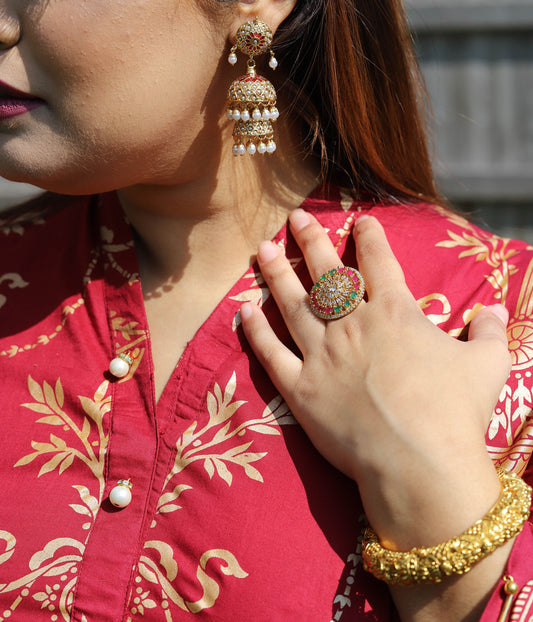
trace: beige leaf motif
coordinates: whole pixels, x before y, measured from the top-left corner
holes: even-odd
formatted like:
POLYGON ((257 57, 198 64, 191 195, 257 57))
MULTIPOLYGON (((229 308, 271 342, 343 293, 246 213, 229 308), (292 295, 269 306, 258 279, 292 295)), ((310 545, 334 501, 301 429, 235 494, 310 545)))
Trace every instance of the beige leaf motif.
POLYGON ((206 458, 204 461, 204 467, 209 476, 211 480, 215 472, 215 470, 213 462, 210 458, 206 458))
MULTIPOLYGON (((46 402, 54 412, 60 411, 60 407, 54 389, 44 380, 43 385, 44 394, 46 402)), ((59 379, 58 382, 60 385, 59 379)), ((62 390, 61 393, 62 395, 62 390)))
MULTIPOLYGON (((52 425, 63 425, 64 421, 60 417, 56 415, 41 418, 36 421, 38 423, 42 423, 52 425)), ((33 406, 30 404, 23 404, 23 406, 29 407, 33 406)))
POLYGON ((278 394, 277 396, 273 398, 265 408, 262 414, 262 417, 271 420, 279 425, 293 425, 297 423, 288 406, 282 396, 278 394))
POLYGON ((56 382, 55 390, 55 394, 57 402, 60 408, 63 408, 64 402, 64 393, 62 385, 59 378, 58 378, 56 382))
POLYGON ((45 399, 44 400, 44 395, 40 386, 31 376, 28 376, 28 387, 30 394, 37 402, 44 403, 45 399))
POLYGON ((63 452, 62 453, 58 453, 52 457, 49 461, 42 465, 38 474, 38 478, 39 477, 46 473, 53 471, 59 464, 61 462, 69 455, 63 452))
POLYGON ((83 506, 79 504, 69 504, 69 507, 79 514, 92 517, 92 514, 90 510, 85 506, 83 506))
POLYGON ((41 452, 37 452, 35 453, 29 454, 18 460, 14 465, 14 467, 24 466, 32 462, 35 458, 41 454, 41 452))
POLYGON ((254 467, 250 464, 245 464, 244 467, 245 472, 247 476, 251 479, 255 480, 262 483, 264 482, 263 478, 260 472, 254 467))
POLYGON ((53 414, 54 411, 49 408, 46 404, 36 403, 25 403, 20 406, 22 406, 28 409, 41 414, 53 414))
POLYGON ((256 424, 248 427, 248 430, 264 434, 273 435, 279 435, 279 431, 275 428, 267 425, 260 424, 256 424))
POLYGON ((230 487, 232 483, 232 475, 228 469, 226 465, 222 460, 216 458, 212 460, 218 474, 230 487))
POLYGON ((74 454, 70 453, 63 461, 60 465, 58 472, 61 474, 68 468, 70 467, 73 462, 74 458, 74 454))

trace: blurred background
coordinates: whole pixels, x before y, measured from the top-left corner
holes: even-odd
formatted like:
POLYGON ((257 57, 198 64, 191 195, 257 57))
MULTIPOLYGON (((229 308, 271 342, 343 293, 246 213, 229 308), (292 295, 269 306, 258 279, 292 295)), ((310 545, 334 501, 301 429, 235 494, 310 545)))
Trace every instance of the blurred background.
POLYGON ((416 50, 430 97, 433 114, 430 124, 433 129, 434 165, 440 187, 453 204, 473 213, 475 220, 504 236, 524 239, 533 245, 533 0, 405 0, 416 50))
MULTIPOLYGON (((440 187, 454 205, 471 213, 476 222, 504 236, 524 239, 533 245, 533 0, 405 0, 416 50, 430 98, 433 114, 431 120, 434 165, 440 187)), ((20 202, 38 192, 30 186, 9 183, 0 178, 0 208, 20 202)))

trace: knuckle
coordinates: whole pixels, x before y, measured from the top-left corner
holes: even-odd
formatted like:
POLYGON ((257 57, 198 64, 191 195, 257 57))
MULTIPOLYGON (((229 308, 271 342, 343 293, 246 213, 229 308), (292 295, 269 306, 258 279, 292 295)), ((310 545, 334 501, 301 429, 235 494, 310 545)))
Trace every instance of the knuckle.
POLYGON ((404 295, 403 290, 399 289, 385 288, 379 295, 379 300, 381 308, 387 317, 391 320, 395 320, 403 322, 414 315, 416 309, 416 317, 418 318, 420 314, 420 310, 412 301, 408 296, 404 295))
POLYGON ((376 239, 370 237, 366 237, 363 239, 359 239, 357 245, 359 253, 364 256, 373 256, 382 253, 382 248, 376 239))
POLYGON ((297 319, 302 316, 309 311, 309 304, 307 299, 303 299, 293 299, 285 301, 282 305, 282 309, 283 315, 293 318, 297 319))
POLYGON ((317 222, 312 222, 299 232, 298 242, 301 247, 306 248, 315 244, 326 236, 326 234, 322 226, 317 222))
POLYGON ((282 255, 277 256, 261 268, 261 272, 266 281, 269 283, 273 282, 273 281, 286 275, 291 272, 291 269, 287 262, 286 258, 282 255))

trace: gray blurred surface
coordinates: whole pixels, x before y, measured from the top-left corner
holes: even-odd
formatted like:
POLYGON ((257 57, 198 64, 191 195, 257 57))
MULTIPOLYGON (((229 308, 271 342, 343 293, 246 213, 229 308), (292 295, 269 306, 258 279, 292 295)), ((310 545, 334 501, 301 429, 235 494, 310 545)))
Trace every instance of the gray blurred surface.
POLYGON ((417 52, 430 98, 433 114, 430 123, 435 147, 434 164, 439 185, 454 205, 472 211, 492 229, 507 237, 519 237, 533 244, 533 0, 407 0, 406 5, 417 52))

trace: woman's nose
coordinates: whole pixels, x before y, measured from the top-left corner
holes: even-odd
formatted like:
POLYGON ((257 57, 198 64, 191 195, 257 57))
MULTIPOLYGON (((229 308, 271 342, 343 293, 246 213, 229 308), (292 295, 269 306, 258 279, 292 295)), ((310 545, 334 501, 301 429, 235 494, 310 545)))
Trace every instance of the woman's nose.
POLYGON ((13 13, 6 7, 6 3, 4 0, 0 0, 0 50, 6 50, 16 45, 20 38, 20 23, 13 13))

